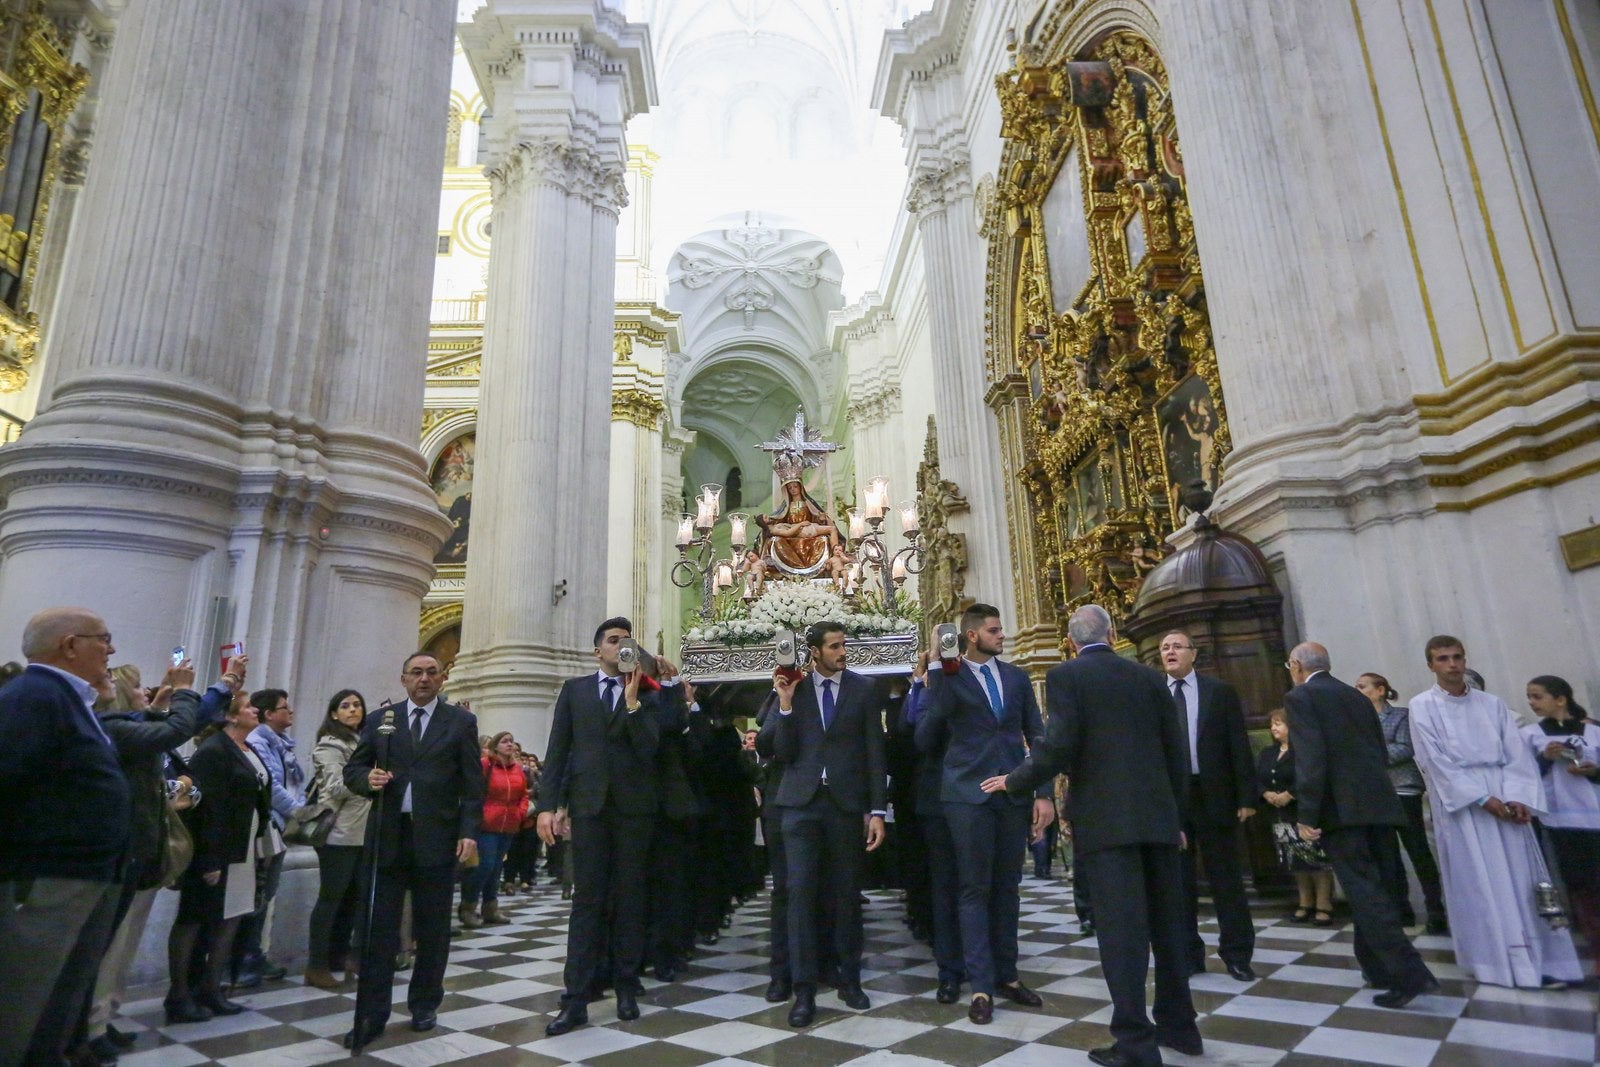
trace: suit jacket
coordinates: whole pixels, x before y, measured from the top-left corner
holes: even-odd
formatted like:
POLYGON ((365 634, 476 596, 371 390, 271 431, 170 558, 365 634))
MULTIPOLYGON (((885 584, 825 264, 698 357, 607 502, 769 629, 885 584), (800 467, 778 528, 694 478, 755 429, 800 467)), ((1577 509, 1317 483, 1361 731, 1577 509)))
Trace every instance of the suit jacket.
MULTIPOLYGON (((990 797, 979 788, 982 781, 1019 765, 1044 736, 1043 724, 1033 687, 1025 672, 1011 664, 992 659, 988 665, 995 670, 1002 698, 1002 714, 997 718, 975 672, 964 660, 954 676, 935 669, 928 672, 925 705, 915 727, 918 747, 928 755, 943 750, 940 772, 939 801, 983 805, 990 797)), ((1035 795, 1050 799, 1051 787, 1048 781, 1040 784, 1035 795)), ((1012 802, 1025 804, 1029 798, 1013 795, 1012 802)))
POLYGON ((762 809, 784 807, 779 798, 786 768, 784 764, 777 762, 775 749, 776 729, 766 729, 768 723, 779 717, 776 691, 771 691, 759 708, 755 717, 758 730, 756 745, 757 754, 766 762, 762 769, 762 809))
POLYGON ((1238 693, 1229 683, 1208 675, 1198 674, 1198 726, 1197 751, 1199 770, 1200 808, 1190 812, 1191 818, 1227 827, 1237 825, 1237 808, 1257 806, 1254 790, 1254 767, 1245 728, 1244 716, 1238 693))
POLYGON ((404 861, 420 866, 453 865, 458 840, 476 837, 481 823, 486 787, 479 746, 477 721, 473 713, 439 698, 419 745, 412 740, 406 702, 369 712, 355 750, 344 767, 346 788, 361 796, 375 796, 366 776, 377 765, 395 774, 384 791, 381 815, 375 803, 367 821, 365 846, 377 848, 380 867, 404 861), (401 856, 401 809, 407 785, 412 791, 413 856, 401 856), (386 710, 393 711, 394 732, 384 737, 378 733, 386 710))
POLYGON ((882 717, 882 696, 870 680, 846 669, 837 676, 838 686, 834 716, 828 729, 824 731, 815 686, 809 673, 795 687, 792 712, 786 716, 773 710, 761 731, 768 736, 775 761, 785 767, 776 797, 780 807, 804 807, 815 796, 826 768, 830 796, 843 811, 862 813, 886 810, 886 759, 882 717))
POLYGON ((1387 772, 1387 752, 1380 724, 1370 702, 1361 692, 1321 671, 1293 689, 1285 697, 1291 749, 1295 754, 1296 794, 1299 822, 1326 830, 1369 825, 1404 825, 1407 819, 1387 772))
POLYGON ((130 789, 113 747, 96 727, 91 714, 68 681, 44 667, 32 666, 0 690, 0 794, 6 798, 6 818, 0 821, 0 880, 53 877, 107 882, 117 880, 131 838, 130 789))
POLYGON ((657 755, 657 771, 660 793, 660 812, 666 818, 679 821, 691 818, 700 812, 700 803, 690 780, 688 769, 694 762, 703 741, 702 733, 691 731, 689 723, 691 713, 684 698, 682 684, 663 687, 658 696, 658 718, 660 726, 660 738, 657 755))
POLYGON ((1007 779, 1008 791, 1029 792, 1060 773, 1068 774, 1071 785, 1070 811, 1076 848, 1086 852, 1138 844, 1178 845, 1188 789, 1189 758, 1164 675, 1097 645, 1082 651, 1076 658, 1051 669, 1046 678, 1046 704, 1050 716, 1044 740, 1007 779))
POLYGON ((539 811, 552 811, 565 806, 573 817, 595 817, 609 807, 624 815, 653 816, 659 808, 657 760, 662 728, 659 695, 641 691, 639 710, 627 713, 624 698, 620 693, 613 708, 607 708, 601 698, 597 673, 591 672, 565 682, 557 699, 547 753, 546 778, 556 786, 540 798, 539 811))
POLYGON ((221 870, 230 864, 244 861, 252 855, 254 841, 251 832, 252 815, 256 818, 258 835, 270 824, 270 782, 263 783, 246 755, 226 732, 218 732, 202 742, 188 762, 189 773, 203 794, 201 803, 184 812, 183 816, 194 840, 193 871, 202 874, 221 870))

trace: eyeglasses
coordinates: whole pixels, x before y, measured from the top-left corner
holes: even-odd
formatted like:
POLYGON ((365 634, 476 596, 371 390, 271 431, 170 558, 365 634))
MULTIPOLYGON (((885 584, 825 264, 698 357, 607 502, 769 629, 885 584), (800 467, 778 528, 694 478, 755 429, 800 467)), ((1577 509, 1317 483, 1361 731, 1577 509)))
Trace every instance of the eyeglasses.
POLYGON ((74 634, 70 636, 81 638, 98 640, 107 645, 112 645, 112 634, 108 632, 93 634, 74 634))

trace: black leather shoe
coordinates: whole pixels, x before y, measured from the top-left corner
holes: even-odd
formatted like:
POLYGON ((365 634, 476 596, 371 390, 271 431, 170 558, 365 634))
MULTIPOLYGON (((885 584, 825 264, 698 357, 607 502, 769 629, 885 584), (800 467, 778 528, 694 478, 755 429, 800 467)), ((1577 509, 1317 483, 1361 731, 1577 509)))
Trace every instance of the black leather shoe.
POLYGON ((1158 1030, 1156 1037, 1158 1045, 1165 1047, 1186 1055, 1198 1056, 1203 1055, 1203 1041, 1198 1029, 1192 1029, 1181 1033, 1171 1033, 1158 1030))
POLYGON ((588 1023, 586 1007, 579 999, 564 1003, 557 1015, 545 1028, 547 1036, 559 1036, 588 1023))
POLYGON ((1091 1062, 1107 1067, 1134 1067, 1134 1061, 1113 1046, 1090 1050, 1088 1056, 1091 1062))
POLYGON ((437 1024, 437 1015, 436 1011, 429 1010, 413 1012, 409 1028, 415 1032, 425 1032, 433 1030, 437 1024))
POLYGON ((137 1034, 121 1031, 114 1026, 107 1024, 105 1036, 119 1049, 125 1050, 130 1048, 137 1042, 137 1034))
POLYGON ((203 995, 196 998, 196 1002, 202 1007, 208 1010, 215 1016, 231 1016, 241 1014, 246 1010, 245 1006, 222 997, 210 995, 203 995))
POLYGON ((1035 1008, 1044 1006, 1042 999, 1038 994, 1024 986, 1020 980, 1009 984, 1001 984, 996 987, 999 995, 1012 1002, 1023 1006, 1035 1008))
POLYGON ((109 1036, 103 1034, 90 1040, 84 1047, 97 1065, 115 1065, 118 1060, 121 1050, 109 1036))
POLYGON ((186 999, 179 1001, 165 1001, 165 1016, 167 1025, 204 1022, 213 1018, 213 1012, 190 999, 186 999))
POLYGON ((937 1002, 943 1004, 955 1004, 960 998, 960 982, 952 980, 945 980, 940 982, 936 994, 937 1002))
POLYGON ((993 1000, 987 994, 974 994, 968 1014, 969 1020, 978 1025, 987 1025, 991 1023, 993 1018, 993 1000))
POLYGON ((343 1037, 344 1048, 351 1049, 353 1053, 359 1055, 362 1049, 381 1036, 386 1025, 386 1021, 375 1021, 359 1022, 343 1037))
POLYGON ((810 1025, 814 1018, 815 1012, 815 989, 808 986, 796 989, 795 1001, 788 1015, 788 1022, 791 1027, 802 1028, 810 1025))
POLYGON ((855 1010, 868 1010, 871 1005, 868 997, 857 982, 840 986, 838 990, 838 996, 845 1005, 855 1010))
POLYGON ((1440 986, 1437 980, 1430 975, 1425 983, 1409 989, 1395 989, 1375 995, 1372 1002, 1377 1006, 1392 1009, 1402 1009, 1419 996, 1434 994, 1440 992, 1440 986))
POLYGON ((632 1021, 639 1018, 640 1013, 633 990, 619 985, 616 991, 616 1010, 617 1018, 622 1021, 632 1021))
POLYGON ((1256 980, 1257 976, 1248 963, 1230 962, 1226 964, 1227 973, 1237 981, 1248 982, 1256 980))
POLYGON ((260 970, 261 978, 265 981, 279 981, 284 979, 288 973, 287 968, 272 963, 264 960, 260 970))
POLYGON ((783 1003, 790 999, 793 993, 792 983, 789 979, 776 977, 771 979, 765 994, 765 1000, 770 1003, 783 1003))

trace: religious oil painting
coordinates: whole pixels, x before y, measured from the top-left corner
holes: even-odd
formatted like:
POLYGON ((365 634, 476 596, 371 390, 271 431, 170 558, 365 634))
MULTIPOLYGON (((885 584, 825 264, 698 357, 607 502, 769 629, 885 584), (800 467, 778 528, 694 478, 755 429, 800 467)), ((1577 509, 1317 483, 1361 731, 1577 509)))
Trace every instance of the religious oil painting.
POLYGON ((462 563, 466 561, 470 519, 475 448, 475 435, 467 434, 457 438, 447 445, 435 463, 430 481, 440 507, 444 511, 452 526, 451 533, 435 557, 435 564, 462 563))
POLYGON ((1190 375, 1177 385, 1159 404, 1157 411, 1166 469, 1169 500, 1174 520, 1181 522, 1190 513, 1179 503, 1183 490, 1197 482, 1202 483, 1206 489, 1215 492, 1221 477, 1221 458, 1216 439, 1219 428, 1217 409, 1205 380, 1195 375, 1190 375))
POLYGON ((1088 455, 1075 466, 1072 481, 1075 487, 1080 515, 1080 533, 1087 533, 1104 523, 1107 517, 1104 484, 1101 471, 1099 454, 1095 452, 1088 455))

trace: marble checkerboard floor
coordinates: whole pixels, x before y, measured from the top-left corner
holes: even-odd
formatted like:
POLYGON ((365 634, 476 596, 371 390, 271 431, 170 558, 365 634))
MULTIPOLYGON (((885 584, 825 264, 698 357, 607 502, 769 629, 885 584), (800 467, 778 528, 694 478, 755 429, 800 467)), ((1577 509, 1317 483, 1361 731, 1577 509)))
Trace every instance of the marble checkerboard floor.
MULTIPOLYGON (((819 993, 817 1023, 801 1032, 786 1026, 787 1006, 765 1003, 766 901, 762 898, 742 908, 716 945, 700 950, 686 977, 667 985, 646 978, 640 1020, 620 1024, 611 999, 590 1006, 591 1025, 554 1039, 543 1033, 559 997, 567 908, 552 887, 502 901, 513 922, 455 940, 437 1030, 417 1035, 407 1028, 402 985, 388 1030, 361 1062, 416 1067, 437 1064, 627 1067, 737 1067, 746 1063, 779 1067, 918 1067, 930 1063, 968 1067, 1066 1067, 1089 1063, 1085 1050, 1107 1044, 1110 1007, 1092 938, 1083 938, 1072 913, 1070 884, 1027 880, 1022 908, 1022 978, 1046 999, 1042 1010, 997 1006, 993 1025, 978 1027, 966 1020, 966 1004, 939 1005, 927 948, 910 937, 894 893, 870 893, 863 978, 873 1006, 859 1014, 843 1007, 830 990, 819 993)), ((1224 975, 1215 959, 1193 985, 1206 1051, 1200 1058, 1164 1052, 1166 1063, 1293 1067, 1340 1064, 1381 1064, 1396 1067, 1566 1067, 1596 1063, 1596 996, 1591 991, 1515 991, 1472 983, 1454 966, 1448 937, 1417 938, 1444 989, 1399 1013, 1372 1007, 1353 958, 1350 927, 1323 929, 1283 924, 1266 904, 1258 909, 1257 981, 1243 985, 1224 975)), ((138 1043, 120 1059, 124 1067, 179 1067, 218 1063, 232 1067, 284 1067, 348 1059, 338 1040, 350 1025, 354 998, 284 981, 240 998, 248 1012, 193 1025, 164 1026, 159 997, 130 1003, 116 1025, 138 1031, 138 1043)), ((1201 932, 1215 943, 1213 922, 1201 932)))

